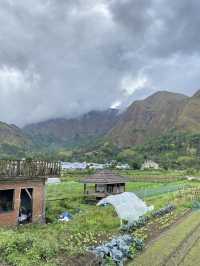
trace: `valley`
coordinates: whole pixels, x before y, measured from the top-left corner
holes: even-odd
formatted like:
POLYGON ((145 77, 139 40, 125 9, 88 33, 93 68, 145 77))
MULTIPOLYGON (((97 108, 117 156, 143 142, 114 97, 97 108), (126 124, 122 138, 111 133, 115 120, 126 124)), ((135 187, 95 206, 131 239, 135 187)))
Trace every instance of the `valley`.
POLYGON ((60 0, 0 0, 0 266, 200 266, 200 85, 200 44, 200 0, 60 0))

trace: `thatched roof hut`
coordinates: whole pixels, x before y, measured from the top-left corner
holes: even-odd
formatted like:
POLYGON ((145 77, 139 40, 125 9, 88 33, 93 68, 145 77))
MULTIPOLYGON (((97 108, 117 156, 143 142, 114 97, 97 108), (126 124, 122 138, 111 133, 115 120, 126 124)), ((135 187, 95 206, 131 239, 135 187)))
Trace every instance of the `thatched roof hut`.
POLYGON ((125 185, 128 180, 128 179, 117 174, 111 171, 105 170, 101 171, 98 171, 94 174, 81 181, 80 182, 84 184, 84 195, 87 197, 95 197, 96 199, 100 199, 105 197, 109 195, 113 195, 118 194, 125 192, 125 185), (92 188, 91 185, 95 185, 92 188))

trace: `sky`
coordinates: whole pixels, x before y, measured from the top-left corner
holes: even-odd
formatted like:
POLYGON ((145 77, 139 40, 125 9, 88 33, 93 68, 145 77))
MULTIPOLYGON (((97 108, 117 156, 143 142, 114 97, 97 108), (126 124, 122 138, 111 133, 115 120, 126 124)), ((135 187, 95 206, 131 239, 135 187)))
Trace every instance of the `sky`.
POLYGON ((143 98, 156 91, 167 90, 191 95, 200 88, 200 31, 200 0, 177 0, 173 1, 165 0, 16 0, 0 0, 0 120, 9 123, 13 123, 19 126, 48 119, 61 117, 72 118, 92 110, 102 110, 112 107, 119 107, 124 108, 134 100, 143 98))

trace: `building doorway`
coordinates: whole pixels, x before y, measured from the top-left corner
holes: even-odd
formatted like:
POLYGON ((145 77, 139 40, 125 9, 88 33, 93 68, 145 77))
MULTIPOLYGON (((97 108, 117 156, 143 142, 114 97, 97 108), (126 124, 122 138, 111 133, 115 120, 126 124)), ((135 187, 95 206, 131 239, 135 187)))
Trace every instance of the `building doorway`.
POLYGON ((21 189, 20 200, 19 216, 18 220, 20 225, 21 224, 30 223, 32 222, 33 202, 33 189, 31 188, 24 188, 26 189, 21 189))

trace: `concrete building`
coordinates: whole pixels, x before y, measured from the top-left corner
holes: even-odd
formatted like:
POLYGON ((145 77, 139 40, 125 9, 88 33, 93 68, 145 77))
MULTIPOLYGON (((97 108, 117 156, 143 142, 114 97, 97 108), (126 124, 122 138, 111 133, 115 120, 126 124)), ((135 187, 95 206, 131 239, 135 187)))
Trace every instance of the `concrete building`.
POLYGON ((147 160, 142 164, 141 169, 141 170, 150 169, 158 170, 159 168, 159 164, 158 164, 155 162, 151 160, 147 160))

